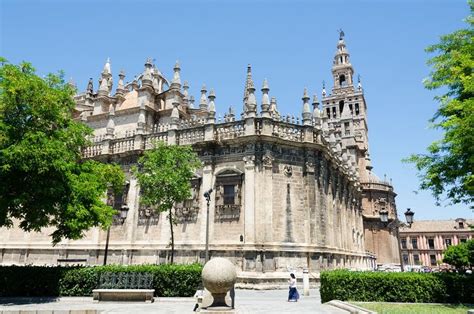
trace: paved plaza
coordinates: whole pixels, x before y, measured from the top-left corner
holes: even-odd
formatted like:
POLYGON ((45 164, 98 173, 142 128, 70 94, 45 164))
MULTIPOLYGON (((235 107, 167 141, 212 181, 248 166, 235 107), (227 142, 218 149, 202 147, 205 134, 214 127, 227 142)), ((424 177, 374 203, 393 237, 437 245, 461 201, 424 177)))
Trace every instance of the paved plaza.
MULTIPOLYGON (((154 303, 149 304, 145 303, 124 303, 114 302, 96 303, 92 301, 92 297, 64 297, 59 299, 36 298, 20 298, 14 299, 8 298, 0 298, 0 313, 4 314, 9 313, 22 313, 18 311, 33 310, 27 313, 41 313, 40 310, 54 311, 55 314, 78 313, 85 310, 97 310, 98 313, 194 313, 192 310, 194 306, 195 298, 156 298, 154 303)), ((239 313, 332 313, 348 313, 332 306, 321 304, 319 290, 314 289, 310 291, 310 296, 301 296, 301 299, 296 303, 286 301, 288 290, 244 290, 236 289, 236 308, 239 313)))

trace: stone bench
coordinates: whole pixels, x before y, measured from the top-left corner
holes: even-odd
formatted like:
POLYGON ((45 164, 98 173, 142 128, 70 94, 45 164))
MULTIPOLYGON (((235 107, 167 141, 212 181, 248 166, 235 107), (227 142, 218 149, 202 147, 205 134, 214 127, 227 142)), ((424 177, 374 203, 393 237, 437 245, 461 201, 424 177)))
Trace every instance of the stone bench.
POLYGON ((93 300, 98 301, 133 301, 150 302, 150 303, 154 302, 154 295, 155 289, 93 289, 93 300))

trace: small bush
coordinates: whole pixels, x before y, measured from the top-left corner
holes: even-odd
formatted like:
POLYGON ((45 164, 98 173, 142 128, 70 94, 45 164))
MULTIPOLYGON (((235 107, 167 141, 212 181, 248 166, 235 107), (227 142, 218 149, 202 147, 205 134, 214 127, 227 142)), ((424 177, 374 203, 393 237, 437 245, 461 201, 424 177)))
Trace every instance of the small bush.
POLYGON ((474 276, 446 273, 393 273, 371 272, 353 272, 342 270, 336 270, 321 273, 321 286, 320 291, 322 302, 327 302, 334 299, 341 300, 373 302, 406 302, 439 303, 471 303, 474 299, 474 276))
POLYGON ((175 297, 181 297, 192 296, 201 283, 201 277, 202 265, 198 264, 182 265, 172 265, 164 264, 162 265, 116 265, 81 267, 66 267, 56 266, 52 267, 34 266, 0 266, 0 296, 92 296, 92 290, 99 286, 99 282, 100 274, 104 272, 114 273, 129 272, 134 272, 151 273, 153 276, 153 286, 156 296, 175 297))

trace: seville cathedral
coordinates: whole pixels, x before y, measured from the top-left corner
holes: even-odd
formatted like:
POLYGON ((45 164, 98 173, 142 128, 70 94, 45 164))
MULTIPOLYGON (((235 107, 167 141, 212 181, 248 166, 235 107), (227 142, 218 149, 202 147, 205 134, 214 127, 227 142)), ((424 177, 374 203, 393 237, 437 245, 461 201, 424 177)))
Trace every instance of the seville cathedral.
MULTIPOLYGON (((109 231, 107 263, 134 264, 168 262, 170 253, 170 232, 166 213, 159 213, 140 205, 140 189, 130 170, 144 150, 150 149, 157 140, 173 145, 192 145, 203 164, 192 180, 193 198, 175 206, 176 223, 175 232, 175 262, 180 263, 204 262, 206 233, 207 203, 204 192, 212 188, 209 209, 209 256, 227 257, 235 264, 239 273, 270 274, 306 268, 313 273, 332 268, 368 269, 383 263, 400 263, 396 228, 389 228, 380 221, 379 211, 388 210, 390 220, 396 219, 395 193, 391 184, 381 180, 373 173, 369 155, 367 107, 361 83, 354 83, 354 71, 342 32, 332 64, 333 88, 323 88, 320 102, 315 94, 311 99, 306 89, 302 92, 301 116, 284 115, 279 112, 276 98, 271 96, 268 81, 258 82, 261 93, 257 93, 249 64, 244 89, 242 114, 237 117, 232 108, 226 110, 223 119, 216 118, 216 93, 203 86, 198 100, 188 93, 188 83, 182 82, 180 65, 176 63, 172 80, 168 81, 149 58, 145 63, 143 72, 129 83, 125 83, 125 74, 121 72, 114 87, 110 60, 104 65, 97 91, 91 78, 85 93, 77 95, 74 117, 94 129, 91 146, 84 149, 84 157, 119 164, 128 178, 122 194, 115 197, 113 204, 119 211, 109 231)), ((103 264, 108 231, 97 228, 89 230, 81 240, 66 240, 53 247, 48 228, 39 233, 27 233, 18 228, 1 228, 0 232, 1 264, 103 264)))

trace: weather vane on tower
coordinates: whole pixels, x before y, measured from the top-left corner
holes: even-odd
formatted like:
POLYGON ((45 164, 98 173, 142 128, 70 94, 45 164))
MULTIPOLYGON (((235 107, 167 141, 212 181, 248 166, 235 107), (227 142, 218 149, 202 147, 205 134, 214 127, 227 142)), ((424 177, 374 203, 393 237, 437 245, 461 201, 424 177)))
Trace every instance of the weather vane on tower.
POLYGON ((345 35, 344 31, 342 29, 342 28, 338 30, 339 34, 339 40, 343 40, 343 39, 345 35))

